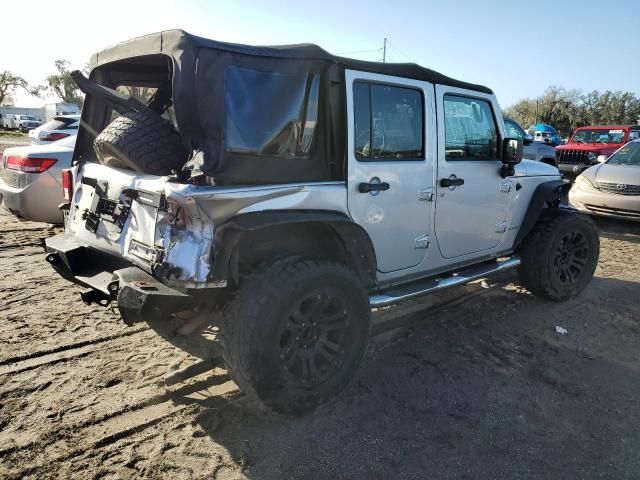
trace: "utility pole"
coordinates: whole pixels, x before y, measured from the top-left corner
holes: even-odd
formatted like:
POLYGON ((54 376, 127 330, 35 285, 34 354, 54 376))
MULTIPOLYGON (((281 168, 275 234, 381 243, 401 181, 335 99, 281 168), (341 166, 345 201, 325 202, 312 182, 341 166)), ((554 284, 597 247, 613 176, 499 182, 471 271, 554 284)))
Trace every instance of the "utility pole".
POLYGON ((383 63, 386 63, 386 51, 387 43, 387 39, 385 36, 383 46, 383 60, 382 58, 383 63))

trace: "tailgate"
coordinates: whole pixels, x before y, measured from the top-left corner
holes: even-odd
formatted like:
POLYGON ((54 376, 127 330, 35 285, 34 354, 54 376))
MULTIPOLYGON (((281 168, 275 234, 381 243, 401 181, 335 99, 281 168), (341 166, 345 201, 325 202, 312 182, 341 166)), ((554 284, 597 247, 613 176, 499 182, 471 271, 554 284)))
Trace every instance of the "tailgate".
POLYGON ((160 210, 164 208, 166 178, 113 168, 93 163, 86 163, 80 167, 74 182, 74 195, 66 229, 81 243, 99 250, 125 258, 150 272, 151 265, 162 250, 161 237, 155 232, 159 215, 166 215, 160 210))

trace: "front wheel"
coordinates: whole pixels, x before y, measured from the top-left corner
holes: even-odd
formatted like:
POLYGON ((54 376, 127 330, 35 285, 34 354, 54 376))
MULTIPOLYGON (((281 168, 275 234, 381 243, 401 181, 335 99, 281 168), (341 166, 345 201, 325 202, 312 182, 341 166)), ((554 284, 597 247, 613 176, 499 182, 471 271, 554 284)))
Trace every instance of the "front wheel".
POLYGON ((242 391, 278 413, 302 414, 310 411, 342 390, 354 376, 364 355, 370 332, 370 308, 367 294, 356 274, 344 265, 327 261, 290 260, 277 262, 250 275, 243 281, 234 298, 227 304, 222 332, 223 355, 231 376, 242 391))
POLYGON ((557 209, 549 209, 544 211, 537 225, 525 240, 520 252, 522 262, 519 268, 519 275, 521 282, 531 293, 551 301, 564 301, 576 296, 587 286, 593 276, 598 262, 600 245, 597 229, 592 219, 586 215, 569 210, 557 209))

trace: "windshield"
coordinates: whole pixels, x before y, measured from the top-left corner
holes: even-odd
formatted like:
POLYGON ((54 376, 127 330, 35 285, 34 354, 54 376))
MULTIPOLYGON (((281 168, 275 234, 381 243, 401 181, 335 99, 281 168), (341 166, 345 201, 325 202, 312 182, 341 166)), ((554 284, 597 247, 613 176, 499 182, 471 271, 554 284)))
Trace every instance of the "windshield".
POLYGON ((42 128, 49 131, 63 129, 71 128, 71 125, 77 122, 77 119, 70 117, 65 117, 59 116, 54 118, 45 124, 44 124, 42 128))
POLYGON ((578 130, 571 139, 571 143, 623 143, 625 138, 625 131, 622 129, 585 129, 583 130, 578 130))
POLYGON ((611 156, 607 162, 607 164, 620 165, 627 165, 640 166, 640 142, 632 142, 619 149, 615 154, 611 156))
POLYGON ((20 118, 24 120, 37 120, 34 116, 26 115, 21 115, 20 118))

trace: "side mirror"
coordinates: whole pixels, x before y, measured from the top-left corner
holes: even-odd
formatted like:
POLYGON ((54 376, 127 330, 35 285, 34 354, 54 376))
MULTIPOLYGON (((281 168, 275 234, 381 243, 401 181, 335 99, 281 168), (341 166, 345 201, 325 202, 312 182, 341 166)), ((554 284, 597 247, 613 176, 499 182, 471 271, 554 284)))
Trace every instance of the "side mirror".
POLYGON ((608 157, 607 155, 599 155, 597 158, 597 162, 599 163, 603 163, 607 161, 608 157))
POLYGON ((520 163, 522 159, 523 155, 523 142, 516 138, 504 138, 502 146, 502 163, 506 164, 513 165, 520 163))
POLYGON ((524 142, 523 140, 524 145, 529 145, 533 143, 534 139, 533 135, 527 133, 524 138, 524 142))
POLYGON ((504 178, 515 175, 515 165, 521 162, 523 155, 523 142, 515 138, 504 138, 502 145, 502 157, 501 159, 503 164, 500 170, 500 175, 504 178))

